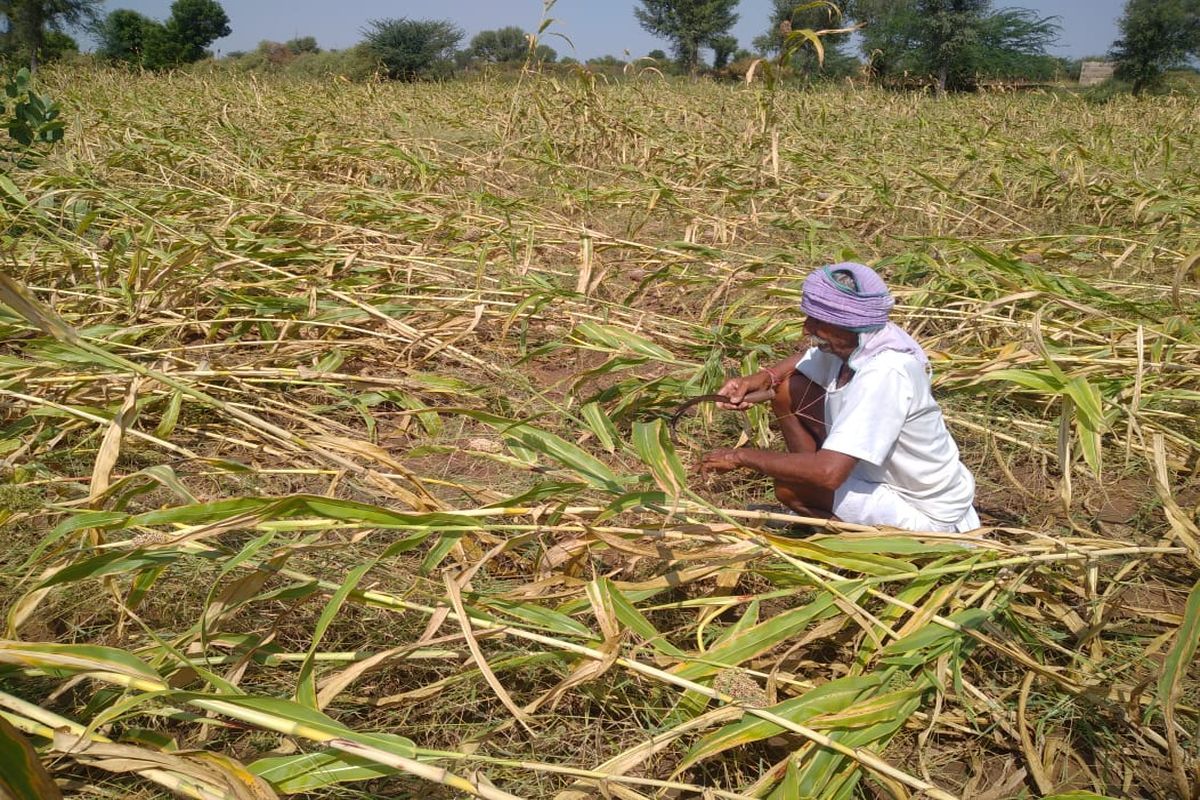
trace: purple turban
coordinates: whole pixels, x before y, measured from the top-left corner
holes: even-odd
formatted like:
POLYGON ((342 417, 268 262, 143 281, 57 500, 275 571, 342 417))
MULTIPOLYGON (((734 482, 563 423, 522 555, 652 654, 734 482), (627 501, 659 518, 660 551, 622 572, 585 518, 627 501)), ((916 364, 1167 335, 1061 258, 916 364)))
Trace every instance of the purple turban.
POLYGON ((884 282, 874 270, 862 264, 847 262, 827 266, 813 271, 804 281, 801 308, 805 314, 818 320, 860 333, 878 330, 888 324, 888 315, 895 302, 884 282))

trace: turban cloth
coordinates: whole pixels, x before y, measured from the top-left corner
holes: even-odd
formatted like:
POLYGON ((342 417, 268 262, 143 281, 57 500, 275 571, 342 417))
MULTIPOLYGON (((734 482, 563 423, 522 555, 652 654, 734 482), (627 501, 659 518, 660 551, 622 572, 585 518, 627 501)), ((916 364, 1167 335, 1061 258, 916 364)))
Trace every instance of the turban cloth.
POLYGON ((888 315, 895 302, 882 278, 872 269, 862 264, 848 262, 827 266, 812 272, 804 281, 801 308, 805 314, 821 321, 861 333, 879 330, 888 323, 888 315))

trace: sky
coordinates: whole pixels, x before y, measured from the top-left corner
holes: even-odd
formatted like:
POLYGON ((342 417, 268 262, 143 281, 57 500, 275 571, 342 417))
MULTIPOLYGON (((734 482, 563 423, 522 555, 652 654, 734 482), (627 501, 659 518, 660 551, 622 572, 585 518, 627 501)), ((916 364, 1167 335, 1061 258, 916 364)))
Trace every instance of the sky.
MULTIPOLYGON (((282 41, 301 36, 315 36, 322 49, 341 49, 357 43, 368 20, 385 18, 450 19, 467 32, 464 44, 478 31, 513 25, 534 31, 542 16, 543 0, 340 0, 332 3, 313 0, 223 0, 222 4, 230 18, 233 33, 211 45, 219 53, 253 50, 260 40, 282 41)), ((547 32, 564 35, 571 42, 552 36, 543 40, 562 55, 582 60, 606 54, 639 57, 656 48, 669 51, 669 44, 643 31, 632 14, 637 0, 558 0, 549 14, 556 21, 547 32)), ((1041 15, 1061 17, 1062 34, 1059 43, 1050 51, 1055 55, 1073 57, 1104 54, 1117 36, 1116 22, 1124 6, 1124 0, 1016 0, 1010 4, 1001 0, 993 5, 998 8, 1013 5, 1031 9, 1041 15)), ((772 4, 770 0, 742 0, 737 8, 740 18, 732 32, 747 49, 752 39, 765 31, 772 4)), ((171 0, 106 0, 105 11, 128 8, 160 20, 168 17, 171 0)))

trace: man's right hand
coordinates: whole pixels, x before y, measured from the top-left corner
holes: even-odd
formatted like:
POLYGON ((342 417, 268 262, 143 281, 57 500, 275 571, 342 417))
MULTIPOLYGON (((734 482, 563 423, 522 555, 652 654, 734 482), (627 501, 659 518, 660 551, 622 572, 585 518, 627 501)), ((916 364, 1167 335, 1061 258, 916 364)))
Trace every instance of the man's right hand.
POLYGON ((718 403, 718 407, 727 410, 745 411, 753 406, 742 399, 751 392, 767 389, 771 388, 771 380, 769 375, 765 370, 761 370, 753 375, 732 378, 725 383, 718 393, 730 399, 730 403, 718 403))

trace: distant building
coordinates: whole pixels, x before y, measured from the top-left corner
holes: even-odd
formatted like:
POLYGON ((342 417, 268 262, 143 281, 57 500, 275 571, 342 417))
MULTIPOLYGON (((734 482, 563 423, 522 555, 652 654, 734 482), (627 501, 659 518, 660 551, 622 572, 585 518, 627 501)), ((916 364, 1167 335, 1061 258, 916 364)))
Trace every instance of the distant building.
POLYGON ((1114 62, 1102 61, 1082 61, 1079 83, 1080 87, 1088 87, 1101 84, 1113 77, 1116 66, 1114 62))

